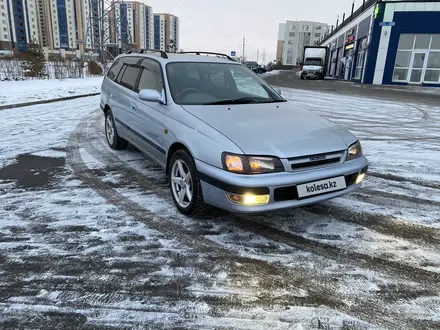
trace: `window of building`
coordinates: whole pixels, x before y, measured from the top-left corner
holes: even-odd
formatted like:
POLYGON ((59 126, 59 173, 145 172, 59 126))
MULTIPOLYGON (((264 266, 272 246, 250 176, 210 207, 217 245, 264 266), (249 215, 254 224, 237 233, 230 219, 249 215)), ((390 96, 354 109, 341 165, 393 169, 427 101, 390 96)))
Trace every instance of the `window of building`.
POLYGON ((4 32, 7 32, 7 28, 5 27, 3 28, 4 32))
POLYGON ((294 32, 289 32, 289 37, 295 37, 296 33, 294 32))
POLYGON ((5 34, 4 37, 6 39, 9 37, 5 34))
POLYGON ((288 44, 290 45, 294 44, 294 40, 288 40, 288 44))
POLYGON ((308 31, 309 30, 309 26, 307 25, 303 25, 302 28, 303 31, 308 31))
POLYGON ((295 30, 296 28, 296 26, 294 25, 290 25, 290 30, 295 30))
POLYGON ((317 26, 316 25, 315 30, 322 30, 322 26, 317 26))
POLYGON ((419 84, 423 82, 430 83, 440 83, 440 34, 433 35, 427 34, 401 34, 399 42, 398 51, 396 57, 394 72, 393 77, 393 81, 399 81, 419 84))
POLYGON ((354 78, 357 79, 361 79, 362 72, 364 64, 365 56, 365 50, 361 50, 358 54, 356 66, 354 78))
POLYGON ((321 34, 319 33, 315 33, 315 38, 320 38, 321 36, 321 34))

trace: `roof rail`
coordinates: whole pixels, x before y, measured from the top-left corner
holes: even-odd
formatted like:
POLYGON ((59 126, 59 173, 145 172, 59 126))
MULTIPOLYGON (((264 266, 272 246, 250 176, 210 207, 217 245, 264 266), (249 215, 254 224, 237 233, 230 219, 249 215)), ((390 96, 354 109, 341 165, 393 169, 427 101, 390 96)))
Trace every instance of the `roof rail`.
POLYGON ((179 52, 179 54, 194 54, 198 55, 203 54, 212 55, 223 56, 227 58, 227 59, 235 62, 235 60, 228 55, 226 54, 213 52, 195 51, 186 51, 182 52, 179 52))
MULTIPOLYGON (((167 59, 168 59, 168 57, 167 53, 161 50, 151 49, 141 49, 136 52, 142 54, 144 53, 151 52, 155 52, 160 53, 162 58, 167 59)), ((133 52, 133 50, 130 50, 125 53, 127 54, 132 54, 133 52)))

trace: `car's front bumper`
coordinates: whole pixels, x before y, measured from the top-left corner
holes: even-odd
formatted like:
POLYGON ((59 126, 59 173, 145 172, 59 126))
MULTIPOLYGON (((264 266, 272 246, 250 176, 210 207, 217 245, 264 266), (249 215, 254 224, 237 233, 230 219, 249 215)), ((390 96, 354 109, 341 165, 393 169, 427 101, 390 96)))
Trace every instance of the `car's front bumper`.
POLYGON ((196 164, 202 187, 205 202, 211 205, 230 211, 240 213, 256 213, 296 207, 302 206, 319 202, 340 196, 353 191, 361 187, 361 184, 354 183, 358 174, 367 172, 368 166, 368 161, 364 156, 355 160, 349 161, 339 165, 331 166, 317 170, 310 170, 298 172, 285 172, 269 174, 255 175, 245 175, 235 174, 196 160, 196 164), (303 198, 298 198, 296 194, 296 185, 317 181, 324 179, 339 177, 344 175, 346 179, 347 188, 340 190, 303 198), (240 195, 244 195, 249 193, 257 195, 262 195, 266 194, 270 195, 269 203, 265 205, 257 205, 249 206, 237 204, 230 201, 226 193, 232 193, 240 195), (283 198, 280 198, 280 192, 284 193, 283 198))

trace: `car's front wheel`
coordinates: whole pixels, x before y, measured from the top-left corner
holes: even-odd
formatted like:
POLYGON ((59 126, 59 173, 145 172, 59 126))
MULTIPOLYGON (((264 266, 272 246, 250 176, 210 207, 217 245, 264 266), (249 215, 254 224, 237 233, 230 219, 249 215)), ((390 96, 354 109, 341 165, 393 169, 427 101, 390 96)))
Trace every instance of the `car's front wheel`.
POLYGON ((173 200, 176 206, 183 214, 195 216, 201 216, 207 214, 210 208, 204 201, 200 182, 194 162, 192 158, 186 150, 178 150, 172 156, 170 164, 170 187, 173 200))
POLYGON ((126 148, 128 142, 119 136, 116 129, 114 121, 114 118, 112 113, 111 110, 107 110, 105 114, 105 131, 106 139, 109 145, 112 149, 119 150, 126 148))

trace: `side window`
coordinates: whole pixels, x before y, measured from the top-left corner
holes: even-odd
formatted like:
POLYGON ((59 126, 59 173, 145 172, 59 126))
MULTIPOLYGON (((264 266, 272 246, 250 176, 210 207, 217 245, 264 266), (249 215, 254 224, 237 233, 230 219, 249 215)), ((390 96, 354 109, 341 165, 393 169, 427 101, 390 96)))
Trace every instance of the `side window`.
POLYGON ((143 70, 139 81, 138 90, 145 89, 152 89, 161 92, 164 87, 162 73, 161 69, 160 64, 152 60, 144 60, 142 64, 143 70))
POLYGON ((140 68, 135 66, 127 65, 121 79, 120 84, 125 87, 132 90, 135 90, 136 83, 141 69, 140 68))
POLYGON ((109 71, 108 70, 107 76, 110 80, 115 81, 117 76, 119 72, 122 67, 122 62, 119 60, 117 60, 112 66, 109 71))

